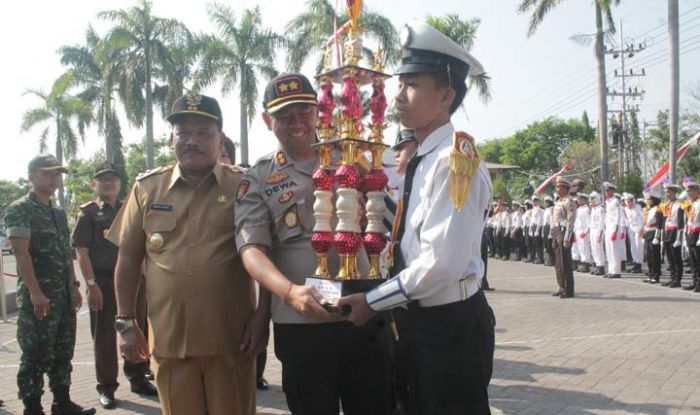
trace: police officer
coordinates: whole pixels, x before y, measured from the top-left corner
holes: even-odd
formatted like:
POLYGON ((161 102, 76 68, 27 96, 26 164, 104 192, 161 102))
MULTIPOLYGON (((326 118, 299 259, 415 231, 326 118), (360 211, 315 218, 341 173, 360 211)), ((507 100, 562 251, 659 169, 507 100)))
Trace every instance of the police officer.
POLYGON ((589 234, 591 254, 595 265, 591 271, 591 275, 605 275, 605 262, 606 264, 604 235, 605 231, 605 211, 601 203, 601 195, 594 191, 589 195, 590 203, 590 217, 589 226, 590 234, 589 234))
POLYGON ((692 290, 695 292, 700 292, 700 203, 698 196, 700 189, 700 185, 692 181, 686 184, 687 193, 693 207, 689 208, 690 215, 687 226, 687 245, 689 253, 689 257, 693 273, 693 278, 690 284, 683 289, 688 290, 692 290))
MULTIPOLYGON (((322 304, 322 298, 312 286, 305 285, 305 278, 313 276, 316 265, 316 254, 311 244, 313 224, 314 186, 312 176, 319 164, 319 158, 311 145, 316 142, 317 104, 316 93, 308 79, 301 74, 289 73, 274 78, 265 88, 263 120, 279 142, 278 149, 257 161, 244 175, 238 194, 236 209, 236 240, 245 266, 252 277, 271 293, 271 317, 274 323, 275 352, 283 367, 282 384, 288 406, 293 414, 339 414, 339 401, 346 415, 388 414, 391 408, 390 361, 390 337, 383 316, 378 316, 367 327, 357 328, 348 322, 333 320, 322 304)), ((339 267, 339 256, 328 255, 329 268, 333 274, 339 267)), ((367 255, 359 255, 361 271, 368 268, 367 255)))
POLYGON ((606 222, 605 235, 605 248, 608 267, 608 274, 604 277, 609 278, 621 278, 622 261, 624 260, 625 250, 624 237, 625 239, 624 224, 624 213, 619 200, 615 193, 617 189, 616 185, 609 182, 604 182, 604 188, 606 197, 605 204, 606 222))
POLYGON ((17 289, 18 304, 17 339, 22 353, 17 377, 19 396, 24 405, 24 414, 37 415, 44 413, 41 403, 44 381, 44 374, 48 374, 50 387, 54 396, 51 414, 95 414, 95 409, 83 408, 71 401, 69 394, 76 329, 76 312, 82 304, 78 283, 75 278, 70 248, 69 233, 65 212, 55 207, 51 199, 62 180, 61 174, 68 172, 53 155, 40 155, 31 160, 28 167, 29 179, 33 187, 28 194, 14 202, 8 207, 5 218, 7 232, 17 262, 19 278, 17 289))
POLYGON ((559 289, 551 295, 563 298, 570 298, 574 296, 574 290, 573 267, 571 253, 572 238, 574 230, 574 225, 576 214, 575 202, 572 199, 569 192, 570 184, 567 180, 561 177, 557 177, 555 188, 558 198, 552 212, 552 245, 554 254, 555 270, 559 289))
POLYGON ((193 92, 176 100, 168 117, 172 127, 170 138, 178 164, 153 170, 140 176, 110 229, 108 239, 120 247, 115 276, 118 313, 115 324, 121 338, 121 349, 126 360, 136 362, 148 360, 149 349, 141 328, 135 321, 135 299, 140 281, 140 266, 145 259, 145 283, 148 305, 150 350, 154 358, 156 383, 164 414, 254 414, 256 405, 254 358, 265 343, 268 328, 266 316, 259 312, 253 313, 253 287, 235 247, 234 212, 235 195, 241 179, 241 171, 233 166, 225 166, 218 162, 223 141, 221 108, 215 99, 193 92))
MULTIPOLYGON (((121 189, 121 177, 110 161, 97 164, 93 178, 92 186, 98 198, 80 206, 80 212, 73 235, 73 243, 76 248, 78 262, 87 286, 87 298, 90 309, 91 332, 94 344, 95 366, 100 406, 106 409, 114 408, 116 404, 114 394, 117 388, 118 362, 115 324, 116 304, 114 292, 114 268, 116 264, 118 248, 104 238, 122 204, 117 198, 121 189)), ((144 378, 149 368, 148 362, 134 363, 124 360, 124 373, 130 382, 132 392, 152 396, 157 396, 156 388, 144 378)), ((138 317, 140 326, 145 326, 145 297, 139 288, 138 317)))
POLYGON ((480 255, 480 240, 485 222, 484 213, 490 203, 492 188, 488 170, 475 151, 473 138, 464 133, 456 132, 450 120, 466 94, 466 76, 483 72, 481 65, 461 47, 426 23, 412 23, 404 28, 402 61, 396 72, 400 77, 396 103, 402 124, 415 129, 419 146, 415 157, 411 160, 402 192, 406 208, 397 233, 392 278, 366 294, 356 294, 341 299, 339 303, 352 305, 350 320, 361 325, 378 312, 408 303, 411 332, 406 338, 412 353, 413 377, 412 392, 417 404, 411 407, 417 414, 489 414, 488 385, 492 375, 495 317, 479 285, 484 265, 480 255))

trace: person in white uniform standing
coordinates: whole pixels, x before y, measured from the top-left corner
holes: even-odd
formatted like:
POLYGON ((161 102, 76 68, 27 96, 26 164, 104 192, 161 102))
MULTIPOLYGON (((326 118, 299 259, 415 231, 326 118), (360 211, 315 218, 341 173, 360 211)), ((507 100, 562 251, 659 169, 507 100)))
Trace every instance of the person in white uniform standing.
POLYGON ((588 204, 588 194, 582 193, 577 193, 577 203, 576 218, 574 226, 575 242, 579 257, 579 263, 578 272, 590 272, 591 255, 589 230, 590 224, 590 210, 588 204))
POLYGON ((591 247, 591 252, 595 267, 590 273, 594 275, 606 275, 605 272, 606 257, 605 252, 605 211, 601 203, 601 195, 595 191, 590 194, 590 210, 589 233, 589 240, 591 247))
POLYGON ((624 240, 625 236, 624 229, 624 216, 622 208, 618 199, 615 195, 616 185, 605 181, 604 186, 606 196, 605 205, 605 221, 606 225, 605 232, 605 245, 608 268, 608 274, 604 277, 609 278, 621 278, 621 265, 625 255, 625 247, 624 240))
POLYGON ((643 212, 641 208, 635 201, 634 195, 626 193, 623 198, 625 202, 625 211, 627 234, 629 238, 631 255, 632 255, 633 265, 630 273, 642 273, 642 265, 644 258, 644 233, 643 212))

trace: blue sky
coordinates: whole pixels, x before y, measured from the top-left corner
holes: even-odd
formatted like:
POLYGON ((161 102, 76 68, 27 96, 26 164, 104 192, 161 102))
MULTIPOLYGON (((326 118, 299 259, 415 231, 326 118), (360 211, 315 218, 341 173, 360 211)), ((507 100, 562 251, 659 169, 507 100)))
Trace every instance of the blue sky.
MULTIPOLYGON (((480 141, 506 136, 532 122, 551 115, 564 118, 577 117, 586 109, 592 122, 596 123, 595 66, 592 45, 582 46, 569 39, 573 35, 594 33, 594 14, 591 1, 565 1, 549 15, 536 34, 529 39, 526 35, 528 16, 516 14, 517 0, 429 0, 370 0, 365 2, 369 7, 386 15, 398 26, 413 19, 423 19, 427 14, 440 15, 456 13, 464 18, 479 17, 481 21, 473 53, 482 63, 492 78, 493 99, 487 106, 471 95, 465 100, 466 112, 458 112, 453 119, 458 128, 468 131, 480 141)), ((0 89, 0 112, 5 130, 0 139, 0 179, 15 179, 26 175, 26 162, 38 152, 38 130, 20 134, 21 114, 38 104, 34 98, 21 95, 28 88, 48 89, 62 70, 56 50, 61 46, 81 43, 86 26, 92 22, 99 31, 105 27, 94 18, 98 11, 132 6, 133 2, 120 0, 64 0, 60 2, 41 0, 25 0, 4 11, 4 24, 0 26, 2 38, 18 41, 6 41, 0 89)), ((640 120, 654 121, 657 110, 668 107, 669 93, 667 10, 666 0, 623 0, 622 5, 614 9, 616 21, 622 19, 625 39, 647 43, 646 50, 627 60, 627 67, 640 71, 644 67, 647 77, 634 79, 628 86, 646 90, 645 100, 640 101, 640 120)), ((700 80, 700 0, 680 0, 681 42, 681 108, 700 107, 686 92, 700 80)), ((303 9, 304 0, 232 0, 225 2, 236 10, 260 4, 265 25, 281 31, 288 20, 303 9)), ((154 11, 156 15, 179 18, 194 31, 213 31, 206 14, 207 1, 181 2, 154 0, 154 11)), ((258 116, 253 122, 250 132, 250 160, 275 149, 276 142, 258 116)), ((216 87, 206 92, 219 99, 223 107, 226 132, 235 139, 238 133, 238 109, 236 92, 224 97, 216 87)), ((92 129, 79 151, 81 157, 88 157, 105 143, 92 129)), ((125 142, 134 142, 144 135, 143 130, 125 129, 125 142)), ((166 134, 169 126, 158 118, 155 124, 156 136, 166 134)), ((609 77, 609 88, 620 90, 619 79, 609 77)), ((606 64, 609 72, 620 65, 609 56, 606 64)), ((387 94, 393 95, 395 79, 387 82, 387 94)), ((621 100, 609 100, 610 109, 619 109, 621 100)), ((619 32, 615 37, 615 46, 619 46, 619 32)), ((394 138, 388 130, 387 140, 394 138)), ((313 76, 310 67, 305 73, 313 76)))

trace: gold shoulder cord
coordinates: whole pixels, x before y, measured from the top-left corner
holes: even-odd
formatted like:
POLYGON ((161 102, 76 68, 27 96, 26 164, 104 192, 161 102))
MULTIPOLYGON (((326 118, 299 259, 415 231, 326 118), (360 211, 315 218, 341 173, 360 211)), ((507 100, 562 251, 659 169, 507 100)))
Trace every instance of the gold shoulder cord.
POLYGON ((461 211, 462 208, 469 195, 473 179, 476 174, 480 159, 474 143, 474 138, 464 132, 455 131, 453 135, 453 147, 450 154, 449 165, 450 170, 449 174, 448 185, 449 192, 457 211, 461 211))

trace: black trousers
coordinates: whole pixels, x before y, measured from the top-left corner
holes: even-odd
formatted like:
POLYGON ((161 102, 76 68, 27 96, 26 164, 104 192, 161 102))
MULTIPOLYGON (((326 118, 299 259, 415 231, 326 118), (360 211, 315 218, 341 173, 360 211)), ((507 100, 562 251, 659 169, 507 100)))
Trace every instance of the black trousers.
POLYGON ((669 240, 664 239, 664 250, 670 266, 671 270, 671 278, 676 279, 680 281, 682 279, 683 271, 683 264, 682 260, 681 247, 672 247, 677 238, 677 232, 673 231, 672 235, 667 238, 669 240))
POLYGON ((661 274, 661 244, 654 245, 653 241, 656 231, 646 231, 645 234, 645 253, 647 261, 647 265, 649 269, 650 273, 650 278, 658 280, 661 274))
POLYGON ((553 245, 555 268, 558 286, 567 296, 574 296, 574 284, 573 269, 571 249, 571 243, 566 249, 563 244, 564 234, 560 229, 555 229, 553 232, 553 245))
POLYGON ((389 326, 384 314, 380 314, 361 327, 356 327, 348 322, 313 324, 274 324, 275 353, 282 364, 282 385, 290 411, 295 415, 334 415, 339 413, 341 403, 345 415, 385 415, 391 413, 393 397, 391 383, 391 348, 389 326))
MULTIPOLYGON (((118 360, 116 330, 114 324, 117 310, 114 286, 114 281, 112 277, 96 276, 95 280, 102 293, 103 299, 103 309, 99 311, 90 310, 90 316, 91 334, 93 338, 97 384, 96 388, 100 393, 105 392, 113 393, 120 385, 117 381, 118 373, 118 360)), ((149 362, 137 363, 129 362, 125 360, 123 368, 126 377, 132 383, 140 383, 145 381, 145 375, 149 368, 149 362)), ((137 322, 146 334, 146 302, 143 284, 139 288, 137 296, 137 322)))
POLYGON ((700 277, 700 247, 696 246, 700 233, 696 232, 697 233, 688 233, 687 238, 687 244, 689 256, 689 260, 693 274, 693 283, 697 284, 698 280, 700 277))
POLYGON ((411 382, 412 398, 410 414, 415 415, 472 415, 490 414, 488 387, 492 376, 495 341, 495 316, 485 297, 481 290, 467 300, 439 306, 422 308, 416 303, 409 303, 409 323, 408 336, 402 337, 408 342, 411 359, 411 382))

